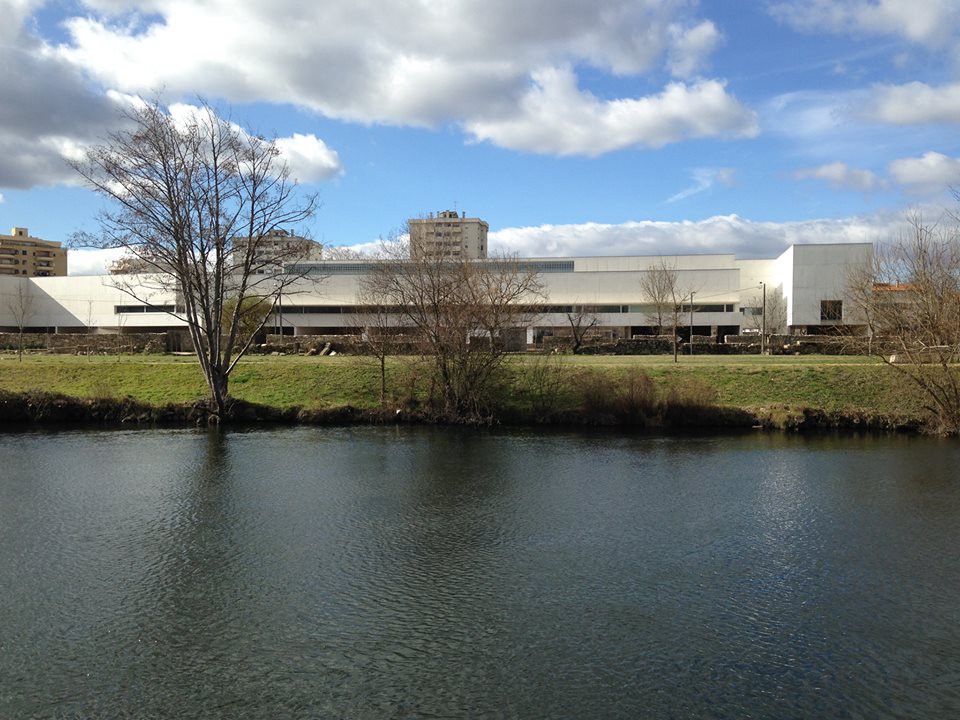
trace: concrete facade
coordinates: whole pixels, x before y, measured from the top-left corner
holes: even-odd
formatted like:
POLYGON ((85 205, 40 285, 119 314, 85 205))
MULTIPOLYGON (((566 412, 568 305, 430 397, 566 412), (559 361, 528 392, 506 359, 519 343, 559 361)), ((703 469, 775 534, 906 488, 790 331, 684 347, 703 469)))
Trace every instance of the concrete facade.
MULTIPOLYGON (((769 298, 774 292, 785 300, 790 331, 797 333, 826 333, 840 325, 858 324, 842 302, 846 268, 866 262, 871 252, 871 244, 793 245, 775 259, 741 260, 730 254, 672 256, 664 259, 677 269, 679 287, 684 293, 694 291, 693 314, 694 335, 714 336, 719 342, 726 334, 738 334, 744 325, 744 311, 752 306, 761 282, 766 283, 769 298), (835 311, 839 302, 839 318, 824 316, 824 307, 835 311)), ((25 283, 32 301, 27 326, 35 331, 120 333, 186 329, 183 322, 169 313, 177 307, 177 298, 156 275, 107 276, 59 277, 0 277, 0 328, 13 329, 15 322, 7 304, 17 295, 16 283, 25 283)), ((642 292, 641 279, 660 258, 653 256, 628 257, 526 258, 517 261, 538 272, 547 294, 527 332, 528 342, 563 332, 568 326, 567 314, 584 310, 598 315, 598 332, 615 339, 652 333, 651 302, 642 292)), ((357 313, 359 281, 371 264, 368 260, 310 262, 312 272, 283 294, 282 313, 276 313, 267 326, 273 333, 280 329, 287 335, 341 334, 358 332, 367 322, 357 313)), ((684 307, 684 325, 689 322, 689 304, 684 307)))
MULTIPOLYGON (((272 231, 257 241, 256 250, 257 261, 261 263, 270 263, 274 261, 282 263, 289 263, 294 260, 306 262, 316 262, 321 260, 323 256, 323 245, 314 241, 297 235, 292 231, 277 229, 272 231)), ((240 264, 250 242, 250 238, 233 238, 233 254, 238 257, 233 262, 240 264)), ((262 270, 259 274, 266 274, 267 270, 262 270)))
POLYGON ((67 276, 67 250, 58 242, 48 241, 30 236, 28 228, 14 227, 9 235, 0 234, 0 275, 30 277, 67 276))
POLYGON ((410 219, 408 223, 410 234, 410 250, 413 257, 446 257, 460 259, 481 259, 487 257, 487 238, 489 227, 487 223, 479 218, 467 218, 465 213, 459 215, 454 211, 441 211, 434 216, 432 212, 427 218, 410 219))

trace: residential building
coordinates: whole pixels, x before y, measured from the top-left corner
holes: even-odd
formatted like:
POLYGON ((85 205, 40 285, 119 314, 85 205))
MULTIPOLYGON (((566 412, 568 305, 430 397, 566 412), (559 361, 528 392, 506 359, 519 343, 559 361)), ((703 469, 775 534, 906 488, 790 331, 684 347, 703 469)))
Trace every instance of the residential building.
POLYGON ((28 228, 14 227, 9 235, 0 234, 0 275, 35 277, 67 276, 67 250, 58 242, 43 240, 30 235, 28 228))
MULTIPOLYGON (((323 256, 323 245, 314 241, 300 236, 291 230, 276 229, 269 232, 257 241, 256 248, 256 264, 261 265, 268 265, 274 262, 284 265, 291 265, 303 262, 313 262, 320 261, 323 256)), ((237 237, 232 239, 233 245, 234 264, 239 264, 249 242, 249 238, 237 237)), ((264 267, 254 272, 260 274, 266 274, 275 270, 264 267)))
POLYGON ((410 251, 412 257, 471 259, 482 259, 487 257, 487 238, 489 227, 487 223, 479 218, 467 218, 465 213, 458 215, 456 211, 441 211, 436 214, 430 213, 427 218, 412 219, 408 221, 410 237, 410 251))

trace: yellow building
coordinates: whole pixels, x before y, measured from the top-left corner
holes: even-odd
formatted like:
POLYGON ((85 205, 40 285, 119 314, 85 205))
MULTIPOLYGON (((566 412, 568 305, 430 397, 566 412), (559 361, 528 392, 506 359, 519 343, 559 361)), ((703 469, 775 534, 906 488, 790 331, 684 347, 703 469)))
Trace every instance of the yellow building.
POLYGON ((489 227, 487 223, 479 218, 468 218, 463 214, 459 215, 454 211, 441 211, 436 214, 430 213, 427 218, 410 219, 408 222, 410 235, 410 249, 412 257, 467 259, 482 259, 487 257, 487 236, 489 227))
POLYGON ((27 228, 14 227, 9 235, 0 234, 0 275, 14 275, 30 277, 67 276, 67 250, 58 242, 48 241, 30 236, 27 228))

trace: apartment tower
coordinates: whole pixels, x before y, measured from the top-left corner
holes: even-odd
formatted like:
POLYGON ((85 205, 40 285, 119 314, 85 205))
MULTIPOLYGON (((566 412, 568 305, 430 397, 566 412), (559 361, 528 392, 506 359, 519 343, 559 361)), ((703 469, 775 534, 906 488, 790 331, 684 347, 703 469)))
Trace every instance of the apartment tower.
POLYGON ((487 257, 487 238, 489 226, 486 222, 478 218, 467 218, 465 212, 460 215, 455 211, 442 211, 435 214, 430 213, 427 218, 409 219, 411 257, 415 258, 428 257, 428 258, 479 259, 487 257))
POLYGON ((14 275, 30 277, 67 276, 67 250, 63 248, 59 242, 48 241, 30 236, 28 228, 14 227, 9 235, 0 234, 0 275, 14 275))

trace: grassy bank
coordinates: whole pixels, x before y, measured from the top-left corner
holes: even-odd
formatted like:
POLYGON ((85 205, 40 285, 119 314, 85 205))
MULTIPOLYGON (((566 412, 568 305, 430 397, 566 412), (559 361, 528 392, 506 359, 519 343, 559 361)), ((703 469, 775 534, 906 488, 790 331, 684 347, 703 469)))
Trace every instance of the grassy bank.
MULTIPOLYGON (((599 356, 521 356, 508 361, 490 399, 491 408, 502 417, 521 419, 575 417, 598 398, 613 397, 641 369, 652 380, 654 393, 662 398, 678 388, 692 388, 710 404, 746 411, 768 425, 785 425, 814 411, 821 417, 879 417, 881 426, 921 417, 922 407, 916 395, 893 370, 871 358, 824 356, 780 357, 688 356, 675 365, 670 357, 650 356, 615 357, 599 356)), ((0 392, 15 393, 47 392, 80 399, 127 400, 147 406, 190 403, 204 397, 204 384, 196 362, 188 357, 154 356, 115 357, 27 356, 21 364, 12 355, 0 358, 0 392)), ((368 358, 340 356, 329 358, 287 356, 283 357, 249 357, 236 368, 231 383, 231 394, 242 401, 279 409, 301 408, 320 415, 347 406, 363 411, 378 407, 379 376, 376 363, 368 358)), ((414 406, 427 395, 428 371, 411 358, 393 358, 388 367, 390 399, 400 406, 414 406)))

